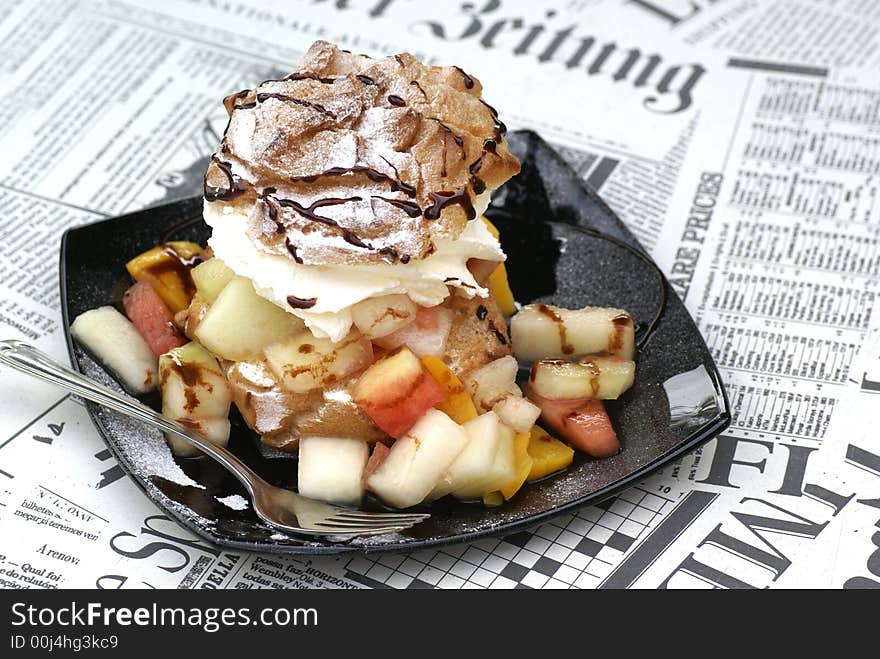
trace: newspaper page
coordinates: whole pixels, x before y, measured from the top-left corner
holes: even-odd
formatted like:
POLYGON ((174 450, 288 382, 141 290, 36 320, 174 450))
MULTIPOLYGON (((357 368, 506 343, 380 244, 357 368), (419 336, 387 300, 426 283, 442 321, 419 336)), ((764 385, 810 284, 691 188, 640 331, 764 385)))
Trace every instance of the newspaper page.
POLYGON ((865 1, 609 0, 525 3, 495 0, 457 5, 401 1, 227 2, 14 2, 0 2, 1 86, 8 98, 0 128, 0 193, 4 202, 0 320, 4 336, 26 339, 64 360, 57 283, 57 249, 63 229, 197 193, 206 162, 226 124, 220 97, 288 70, 313 39, 326 38, 368 55, 409 50, 427 61, 456 63, 478 73, 511 128, 530 127, 542 133, 623 218, 658 261, 697 320, 725 377, 735 420, 726 434, 616 498, 510 536, 396 556, 303 559, 232 552, 210 545, 172 522, 128 479, 107 450, 80 402, 4 369, 0 377, 0 587, 200 588, 445 588, 870 587, 880 585, 873 529, 880 514, 880 451, 869 435, 880 387, 880 343, 877 338, 876 97, 876 25, 880 10, 865 1))

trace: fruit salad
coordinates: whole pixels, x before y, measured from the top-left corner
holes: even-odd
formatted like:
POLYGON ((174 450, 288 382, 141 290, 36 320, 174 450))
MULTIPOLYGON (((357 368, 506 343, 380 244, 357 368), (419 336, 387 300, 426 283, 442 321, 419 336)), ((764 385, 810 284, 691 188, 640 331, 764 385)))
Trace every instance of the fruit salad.
MULTIPOLYGON (((616 399, 634 384, 636 351, 632 318, 625 310, 593 307, 572 310, 545 304, 518 305, 510 288, 498 230, 482 215, 492 191, 517 172, 520 164, 508 150, 497 112, 483 101, 480 81, 455 67, 426 66, 407 53, 376 60, 317 41, 293 74, 232 95, 224 101, 231 121, 204 177, 204 216, 212 231, 207 246, 183 241, 158 244, 126 264, 132 283, 119 303, 82 313, 70 326, 73 336, 137 396, 158 389, 164 412, 220 446, 229 442, 231 414, 238 414, 266 449, 296 455, 298 491, 318 500, 358 506, 367 493, 391 508, 407 508, 446 497, 496 506, 510 499, 527 483, 567 469, 578 451, 595 460, 615 455, 621 447, 602 401, 616 399)), ((170 436, 169 449, 182 459, 199 457, 198 450, 170 436)))

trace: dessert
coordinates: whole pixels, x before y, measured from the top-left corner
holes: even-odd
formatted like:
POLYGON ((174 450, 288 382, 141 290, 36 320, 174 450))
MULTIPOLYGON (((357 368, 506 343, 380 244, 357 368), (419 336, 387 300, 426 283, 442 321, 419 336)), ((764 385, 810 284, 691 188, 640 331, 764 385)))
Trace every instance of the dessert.
MULTIPOLYGON (((138 368, 123 379, 127 387, 139 393, 158 383, 164 414, 189 425, 219 445, 229 441, 231 406, 266 446, 298 456, 298 483, 303 495, 356 506, 367 491, 388 506, 403 508, 448 496, 495 505, 513 497, 525 482, 565 469, 575 457, 569 444, 595 457, 611 456, 620 447, 602 400, 620 397, 633 383, 635 348, 632 318, 622 309, 567 310, 540 303, 517 309, 508 283, 498 231, 483 215, 493 190, 519 171, 496 111, 483 100, 480 82, 456 67, 426 66, 407 53, 375 60, 316 41, 292 74, 225 98, 229 124, 204 176, 204 218, 212 232, 207 247, 183 242, 161 244, 134 258, 127 267, 135 282, 122 300, 127 320, 114 310, 88 312, 74 322, 75 336, 109 366, 120 371, 128 350, 136 351, 138 368), (117 334, 130 337, 114 351, 94 337, 96 312, 112 319, 117 334), (518 377, 523 363, 532 364, 528 383, 518 377), (549 436, 539 421, 565 441, 549 436), (134 382, 151 365, 153 374, 134 382)), ((171 449, 183 458, 198 452, 171 439, 171 449)))

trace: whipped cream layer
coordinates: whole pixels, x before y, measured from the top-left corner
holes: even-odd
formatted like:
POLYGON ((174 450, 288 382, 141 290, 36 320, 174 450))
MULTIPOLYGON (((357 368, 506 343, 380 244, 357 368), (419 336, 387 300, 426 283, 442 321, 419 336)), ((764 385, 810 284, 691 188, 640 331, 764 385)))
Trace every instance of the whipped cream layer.
MULTIPOLYGON (((351 307, 362 300, 389 294, 407 294, 417 305, 434 306, 443 302, 450 294, 450 288, 467 297, 488 297, 488 290, 478 284, 467 267, 467 261, 472 258, 501 262, 506 258, 498 242, 480 220, 470 221, 457 239, 436 239, 434 253, 423 259, 413 259, 410 263, 350 265, 346 264, 312 265, 297 264, 291 257, 265 252, 247 235, 248 216, 230 205, 220 202, 205 202, 204 219, 213 230, 209 243, 215 255, 237 274, 251 279, 258 294, 302 319, 315 335, 340 342, 352 327, 351 307), (307 310, 293 308, 287 303, 288 295, 303 299, 315 299, 315 304, 307 310)), ((474 205, 479 217, 489 205, 488 193, 476 198, 474 205)))

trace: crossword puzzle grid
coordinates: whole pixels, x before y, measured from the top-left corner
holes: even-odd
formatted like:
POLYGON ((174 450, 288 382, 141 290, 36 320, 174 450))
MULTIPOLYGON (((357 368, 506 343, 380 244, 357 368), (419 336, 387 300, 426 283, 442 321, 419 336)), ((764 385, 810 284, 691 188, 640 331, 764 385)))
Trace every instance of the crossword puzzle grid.
POLYGON ((373 559, 362 557, 353 558, 346 565, 347 577, 374 588, 445 588, 454 589, 477 588, 595 588, 621 562, 627 551, 649 532, 674 505, 673 499, 635 487, 598 505, 580 510, 572 515, 561 516, 532 529, 500 538, 490 538, 469 544, 454 545, 435 550, 424 550, 405 555, 386 555, 373 559))

